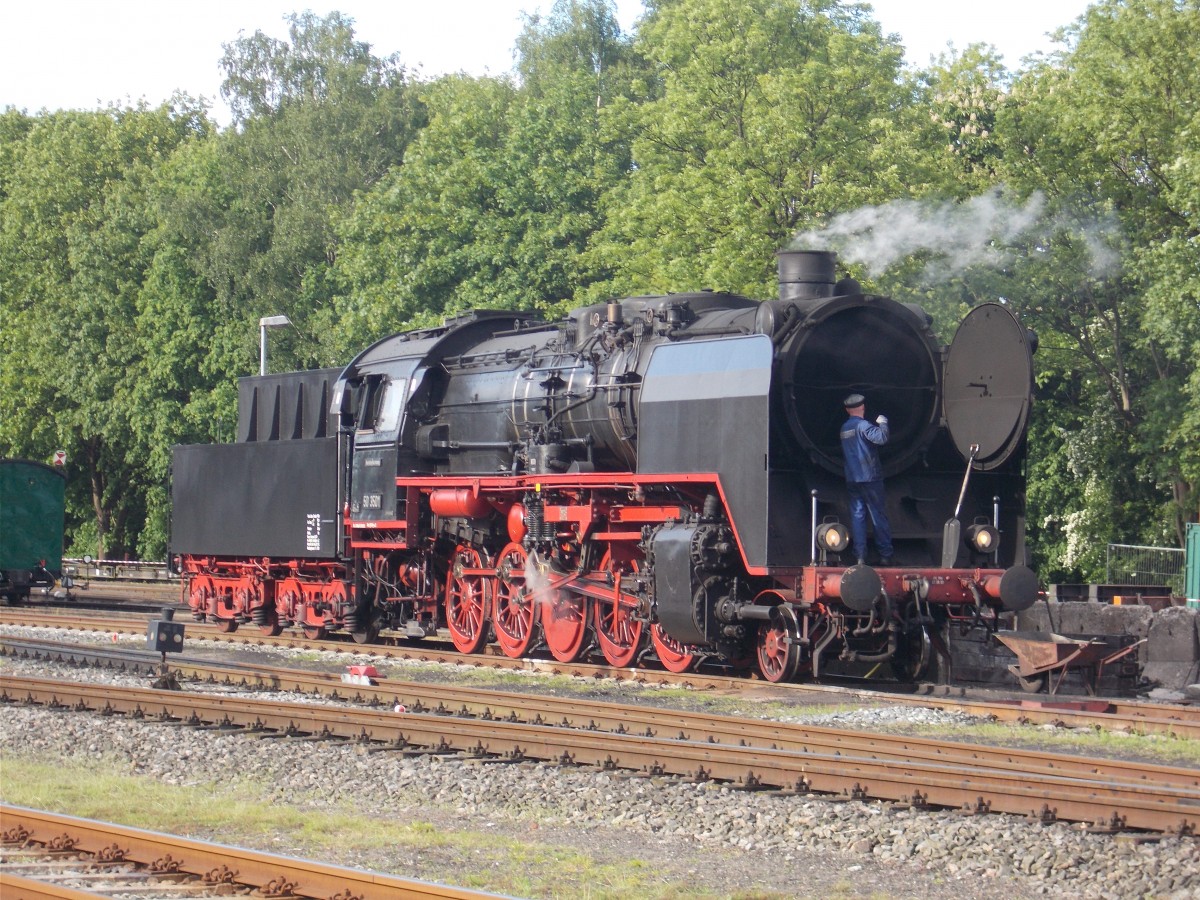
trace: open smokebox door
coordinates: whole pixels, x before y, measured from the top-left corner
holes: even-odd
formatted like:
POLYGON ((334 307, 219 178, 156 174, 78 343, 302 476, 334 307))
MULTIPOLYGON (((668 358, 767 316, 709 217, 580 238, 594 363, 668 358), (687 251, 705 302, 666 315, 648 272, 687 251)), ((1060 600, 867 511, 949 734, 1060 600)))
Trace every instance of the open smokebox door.
MULTIPOLYGON (((990 302, 973 309, 960 324, 946 356, 943 381, 943 409, 946 426, 958 451, 968 466, 963 485, 964 494, 971 469, 986 471, 1002 466, 1020 449, 1029 417, 1033 384, 1031 336, 1006 307, 990 302)), ((957 508, 946 524, 943 536, 943 567, 953 567, 961 531, 957 508)))

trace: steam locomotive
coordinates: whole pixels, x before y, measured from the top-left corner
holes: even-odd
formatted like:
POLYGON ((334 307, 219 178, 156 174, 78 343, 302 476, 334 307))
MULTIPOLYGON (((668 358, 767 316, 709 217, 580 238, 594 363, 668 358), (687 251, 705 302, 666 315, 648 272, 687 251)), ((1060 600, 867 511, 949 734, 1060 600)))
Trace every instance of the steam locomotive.
POLYGON ((983 304, 965 316, 949 348, 939 343, 922 308, 865 293, 851 278, 835 282, 836 256, 827 252, 780 252, 780 297, 762 302, 714 291, 629 298, 577 309, 556 323, 525 313, 481 311, 379 340, 344 368, 242 378, 236 443, 174 447, 172 549, 193 614, 228 631, 248 622, 270 635, 295 626, 314 639, 339 630, 366 644, 386 628, 416 639, 446 632, 461 653, 480 653, 491 640, 510 658, 546 653, 561 661, 601 657, 616 668, 650 662, 680 673, 701 662, 756 670, 770 682, 816 676, 834 660, 887 662, 906 679, 927 676, 941 634, 951 623, 977 624, 1032 605, 1039 585, 1024 561, 1024 458, 1035 339, 1002 304, 983 304), (843 398, 855 391, 891 420, 891 440, 881 450, 895 554, 886 566, 858 563, 849 547, 849 507, 839 440, 843 398))

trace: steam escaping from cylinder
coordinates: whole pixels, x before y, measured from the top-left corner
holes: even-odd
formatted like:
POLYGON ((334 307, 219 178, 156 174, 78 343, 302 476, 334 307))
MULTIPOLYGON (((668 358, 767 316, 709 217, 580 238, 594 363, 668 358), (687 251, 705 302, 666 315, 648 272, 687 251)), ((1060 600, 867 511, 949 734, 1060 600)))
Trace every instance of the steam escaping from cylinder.
POLYGON ((1117 227, 1113 220, 1085 221, 1064 213, 1049 214, 1045 196, 1036 192, 1021 204, 1009 198, 1001 187, 961 202, 901 199, 877 206, 865 207, 836 216, 824 227, 797 235, 788 249, 834 249, 848 263, 862 263, 873 278, 903 259, 919 252, 931 255, 923 276, 926 283, 939 283, 977 265, 997 268, 1007 264, 1016 253, 1018 240, 1032 244, 1032 253, 1048 253, 1053 234, 1065 235, 1081 244, 1088 259, 1089 274, 1099 278, 1113 273, 1119 266, 1117 227))
POLYGON ((524 570, 525 583, 524 592, 531 601, 540 605, 550 603, 554 597, 550 578, 546 575, 538 553, 534 551, 529 553, 525 561, 524 570))

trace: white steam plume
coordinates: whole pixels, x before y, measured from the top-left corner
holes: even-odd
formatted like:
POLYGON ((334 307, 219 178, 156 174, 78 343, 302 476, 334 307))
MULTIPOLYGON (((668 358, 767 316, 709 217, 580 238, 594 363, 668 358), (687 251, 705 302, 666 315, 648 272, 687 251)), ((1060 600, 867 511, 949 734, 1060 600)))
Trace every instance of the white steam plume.
POLYGON ((1084 243, 1090 253, 1091 273, 1098 276, 1111 272, 1119 262, 1119 255, 1111 246, 1116 226, 1111 222, 1084 226, 1063 215, 1047 216, 1045 197, 1037 192, 1021 205, 1007 199, 1000 188, 961 202, 902 199, 837 215, 825 227, 796 235, 789 249, 834 249, 846 262, 863 264, 871 276, 877 276, 896 262, 918 252, 933 254, 924 272, 927 282, 939 282, 979 264, 999 268, 1012 256, 1014 242, 1023 235, 1066 230, 1084 243))

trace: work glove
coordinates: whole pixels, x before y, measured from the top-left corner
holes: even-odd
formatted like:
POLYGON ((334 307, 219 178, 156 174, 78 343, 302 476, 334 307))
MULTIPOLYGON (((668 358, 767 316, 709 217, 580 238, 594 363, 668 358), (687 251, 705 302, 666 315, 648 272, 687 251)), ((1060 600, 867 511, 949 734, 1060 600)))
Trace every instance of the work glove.
POLYGON ((887 425, 888 421, 887 417, 883 415, 879 415, 876 420, 876 424, 883 426, 887 425))

